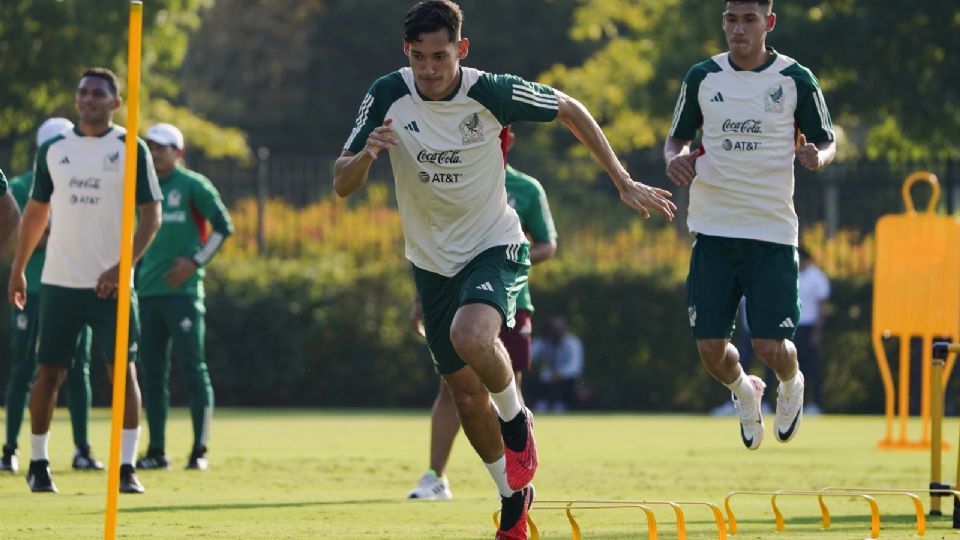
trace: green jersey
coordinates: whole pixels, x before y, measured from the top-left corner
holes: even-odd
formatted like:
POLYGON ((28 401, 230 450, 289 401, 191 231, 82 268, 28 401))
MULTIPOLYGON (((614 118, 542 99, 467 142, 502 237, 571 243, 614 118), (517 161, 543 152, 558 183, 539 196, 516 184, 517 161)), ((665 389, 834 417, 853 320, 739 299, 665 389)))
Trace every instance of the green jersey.
MULTIPOLYGON (((544 189, 536 179, 517 170, 507 164, 505 179, 508 203, 518 214, 523 231, 528 234, 532 242, 553 242, 557 236, 553 220, 544 189)), ((517 308, 533 312, 534 310, 528 285, 525 284, 517 299, 517 308)))
POLYGON ((142 297, 177 294, 195 295, 200 298, 204 297, 203 282, 205 266, 213 257, 224 241, 233 231, 233 224, 217 190, 209 179, 198 173, 177 166, 172 173, 159 179, 160 187, 163 194, 163 216, 162 224, 155 238, 141 260, 137 277, 137 292, 142 297), (191 258, 197 265, 197 271, 178 288, 172 289, 166 285, 164 276, 173 266, 175 257, 191 258), (212 232, 207 231, 207 221, 212 227, 212 232))
MULTIPOLYGON (((45 246, 38 246, 34 251, 25 268, 25 273, 28 293, 38 293, 40 289, 40 280, 46 255, 45 246)), ((19 207, 22 213, 28 201, 33 182, 33 172, 30 171, 9 179, 9 188, 19 207)))

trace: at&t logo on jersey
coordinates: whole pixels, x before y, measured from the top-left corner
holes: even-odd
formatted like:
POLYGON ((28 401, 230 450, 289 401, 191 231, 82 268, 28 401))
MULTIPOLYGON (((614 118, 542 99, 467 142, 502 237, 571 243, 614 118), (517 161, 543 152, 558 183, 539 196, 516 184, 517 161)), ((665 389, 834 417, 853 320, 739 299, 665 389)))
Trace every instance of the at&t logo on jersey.
POLYGON ((729 139, 725 139, 722 144, 722 148, 727 151, 752 151, 757 150, 761 147, 761 142, 755 141, 733 141, 729 139))
POLYGON ((420 171, 418 174, 418 178, 420 182, 425 184, 430 183, 458 183, 463 174, 459 173, 429 173, 425 171, 420 171))

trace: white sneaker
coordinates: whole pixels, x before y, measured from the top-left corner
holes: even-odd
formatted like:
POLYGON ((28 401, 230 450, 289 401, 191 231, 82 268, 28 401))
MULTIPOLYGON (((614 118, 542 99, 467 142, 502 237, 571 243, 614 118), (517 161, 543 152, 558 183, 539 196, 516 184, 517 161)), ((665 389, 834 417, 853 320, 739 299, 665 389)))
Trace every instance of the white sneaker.
POLYGON ((744 444, 748 449, 753 450, 759 448, 764 436, 764 425, 763 416, 761 412, 761 404, 764 391, 766 385, 760 378, 754 375, 749 375, 748 380, 753 386, 756 392, 755 400, 751 403, 745 404, 741 402, 735 394, 732 394, 732 399, 738 415, 741 427, 741 437, 744 444))
POLYGON ((781 382, 778 388, 778 392, 775 422, 775 435, 778 441, 783 442, 787 442, 795 436, 799 429, 803 414, 804 378, 802 373, 798 370, 796 376, 797 378, 793 394, 789 398, 783 397, 783 383, 781 382))
POLYGON ((438 477, 433 470, 428 470, 420 479, 416 487, 409 492, 407 496, 408 499, 425 500, 448 500, 452 499, 452 494, 446 476, 438 477))

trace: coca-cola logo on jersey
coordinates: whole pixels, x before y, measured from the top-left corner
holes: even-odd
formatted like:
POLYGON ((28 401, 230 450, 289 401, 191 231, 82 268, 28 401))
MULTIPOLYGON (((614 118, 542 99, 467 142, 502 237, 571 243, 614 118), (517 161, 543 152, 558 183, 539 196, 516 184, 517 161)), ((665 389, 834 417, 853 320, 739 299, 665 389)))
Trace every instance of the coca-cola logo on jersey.
POLYGON ((448 164, 461 164, 460 151, 456 150, 435 152, 428 152, 422 149, 417 156, 417 161, 421 163, 448 164))
POLYGON ((762 121, 753 119, 737 121, 729 119, 726 119, 721 126, 724 133, 728 133, 732 132, 737 133, 745 133, 762 134, 762 121))

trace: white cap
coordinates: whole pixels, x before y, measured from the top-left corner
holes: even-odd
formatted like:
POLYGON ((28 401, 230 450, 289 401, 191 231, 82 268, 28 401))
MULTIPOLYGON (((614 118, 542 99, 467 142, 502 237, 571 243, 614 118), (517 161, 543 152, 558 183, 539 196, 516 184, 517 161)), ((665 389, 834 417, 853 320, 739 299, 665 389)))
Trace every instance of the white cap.
POLYGON ((146 139, 162 145, 172 146, 182 150, 184 147, 184 138, 182 132, 176 127, 167 123, 159 123, 152 126, 147 132, 146 139))
POLYGON ((69 120, 62 117, 53 117, 44 121, 39 127, 37 131, 36 137, 37 147, 43 143, 66 130, 72 129, 75 125, 69 120))

